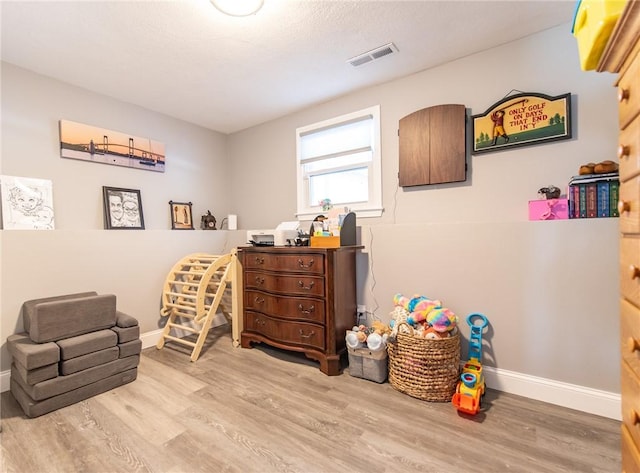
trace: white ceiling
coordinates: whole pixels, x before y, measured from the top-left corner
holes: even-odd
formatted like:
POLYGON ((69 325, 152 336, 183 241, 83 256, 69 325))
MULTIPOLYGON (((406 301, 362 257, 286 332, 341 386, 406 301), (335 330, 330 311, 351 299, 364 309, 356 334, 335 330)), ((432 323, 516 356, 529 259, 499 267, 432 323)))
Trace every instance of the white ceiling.
POLYGON ((386 1, 268 0, 256 15, 242 18, 224 16, 206 0, 76 1, 1 1, 1 59, 32 71, 224 133, 232 133, 359 89, 430 68, 558 25, 571 23, 576 2, 567 0, 459 1, 386 1), (348 64, 347 59, 393 41, 399 52, 358 67, 348 64))

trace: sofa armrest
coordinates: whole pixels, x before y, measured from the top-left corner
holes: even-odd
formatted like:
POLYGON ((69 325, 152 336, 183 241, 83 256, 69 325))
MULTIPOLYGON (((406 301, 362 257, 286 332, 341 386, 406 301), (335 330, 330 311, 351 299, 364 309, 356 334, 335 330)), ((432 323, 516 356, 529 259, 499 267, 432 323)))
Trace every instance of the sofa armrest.
POLYGON ((41 343, 37 343, 33 342, 27 333, 21 333, 12 335, 7 338, 7 347, 9 352, 17 362, 21 364, 25 369, 29 370, 56 363, 60 360, 60 351, 58 346, 55 342, 41 343))
POLYGON ((122 312, 116 310, 116 327, 126 328, 131 327, 138 326, 138 320, 135 318, 122 312))

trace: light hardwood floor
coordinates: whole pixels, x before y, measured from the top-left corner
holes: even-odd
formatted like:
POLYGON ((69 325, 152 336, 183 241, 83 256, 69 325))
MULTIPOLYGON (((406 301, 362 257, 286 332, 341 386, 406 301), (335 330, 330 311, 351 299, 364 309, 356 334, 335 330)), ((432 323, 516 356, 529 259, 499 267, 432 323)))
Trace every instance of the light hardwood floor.
POLYGON ((130 384, 35 419, 26 419, 10 392, 2 393, 1 432, 2 472, 314 472, 584 472, 620 472, 620 422, 495 391, 488 389, 481 413, 472 418, 460 416, 450 403, 427 403, 395 391, 388 383, 380 384, 350 376, 347 370, 340 376, 329 377, 321 373, 314 362, 300 356, 261 346, 251 349, 233 348, 225 328, 212 329, 200 359, 194 363, 177 346, 144 350, 137 380, 130 384))

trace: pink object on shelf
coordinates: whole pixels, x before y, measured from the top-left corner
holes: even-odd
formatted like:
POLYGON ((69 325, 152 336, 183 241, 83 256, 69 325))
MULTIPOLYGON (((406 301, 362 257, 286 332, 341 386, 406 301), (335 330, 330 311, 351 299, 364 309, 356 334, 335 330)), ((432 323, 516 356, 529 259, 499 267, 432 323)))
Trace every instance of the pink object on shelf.
POLYGON ((551 220, 568 219, 568 200, 565 198, 560 198, 558 199, 530 200, 528 205, 529 211, 529 221, 542 220, 551 220))

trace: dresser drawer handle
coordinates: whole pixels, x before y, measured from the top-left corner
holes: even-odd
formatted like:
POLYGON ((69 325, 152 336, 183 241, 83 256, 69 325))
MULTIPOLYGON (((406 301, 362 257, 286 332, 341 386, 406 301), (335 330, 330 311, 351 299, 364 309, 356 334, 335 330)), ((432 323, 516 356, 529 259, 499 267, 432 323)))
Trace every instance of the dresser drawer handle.
POLYGON ((266 323, 265 321, 257 317, 256 316, 255 323, 256 325, 260 325, 264 326, 266 323))
POLYGON ((621 87, 619 87, 618 90, 618 99, 619 103, 621 103, 629 99, 630 95, 629 90, 621 87))
POLYGON ((314 287, 315 283, 314 281, 311 281, 308 286, 305 286, 304 282, 299 280, 298 282, 298 286, 303 289, 310 290, 314 287))
POLYGON ((618 210, 619 214, 622 214, 626 212, 630 212, 631 209, 630 204, 630 203, 626 201, 620 200, 618 203, 618 210))
POLYGON ((299 331, 301 339, 302 338, 308 339, 315 335, 315 331, 312 330, 309 334, 304 334, 303 330, 301 328, 299 331))
POLYGON ((636 411, 632 408, 629 413, 629 414, 631 425, 635 426, 636 425, 639 423, 640 423, 640 417, 636 411))
POLYGON ((637 278, 640 277, 640 268, 634 265, 630 265, 629 268, 629 275, 632 280, 637 278))
POLYGON ((315 306, 313 305, 310 306, 309 309, 304 309, 304 308, 302 304, 299 304, 298 308, 301 313, 306 314, 310 314, 314 312, 315 310, 315 306))
POLYGON ((255 259, 255 263, 259 265, 263 265, 264 263, 264 258, 262 257, 256 256, 255 259))
POLYGON ((256 296, 254 300, 255 303, 258 304, 263 304, 265 303, 265 299, 261 297, 256 296))
POLYGON ((630 147, 626 145, 621 144, 618 146, 617 155, 619 159, 622 159, 630 156, 630 147))
POLYGON ((314 263, 314 259, 311 259, 308 264, 305 264, 302 259, 298 259, 298 264, 300 268, 306 268, 308 269, 312 267, 314 263))
POLYGON ((264 277, 256 276, 255 281, 256 284, 259 285, 264 285, 265 280, 264 277))
POLYGON ((627 347, 629 352, 632 353, 639 350, 640 348, 640 343, 633 337, 629 337, 627 341, 627 347))

